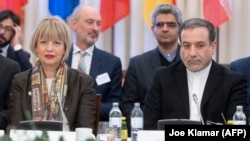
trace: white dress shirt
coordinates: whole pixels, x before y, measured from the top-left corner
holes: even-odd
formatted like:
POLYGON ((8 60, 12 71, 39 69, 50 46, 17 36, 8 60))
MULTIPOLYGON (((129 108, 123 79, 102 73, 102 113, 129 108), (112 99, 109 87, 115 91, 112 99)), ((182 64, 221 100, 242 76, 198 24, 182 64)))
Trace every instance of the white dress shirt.
MULTIPOLYGON (((0 54, 5 57, 7 57, 7 53, 9 53, 7 51, 10 46, 9 44, 5 46, 6 47, 1 48, 2 52, 0 54)), ((18 51, 18 50, 22 49, 22 46, 19 44, 18 44, 14 46, 14 51, 18 51)))
MULTIPOLYGON (((74 42, 73 46, 73 50, 72 61, 71 67, 74 69, 78 69, 78 66, 81 55, 81 50, 74 42)), ((87 53, 85 57, 84 56, 84 60, 86 67, 86 73, 89 74, 90 70, 91 63, 93 54, 94 46, 94 45, 90 47, 86 50, 83 50, 87 53)))
POLYGON ((207 67, 202 70, 198 72, 192 72, 187 69, 188 86, 189 92, 190 114, 190 120, 192 120, 201 121, 200 110, 199 112, 200 108, 201 102, 205 86, 209 73, 211 66, 212 62, 210 62, 210 63, 207 67), (196 103, 193 97, 194 94, 195 96, 196 94, 197 98, 196 103))

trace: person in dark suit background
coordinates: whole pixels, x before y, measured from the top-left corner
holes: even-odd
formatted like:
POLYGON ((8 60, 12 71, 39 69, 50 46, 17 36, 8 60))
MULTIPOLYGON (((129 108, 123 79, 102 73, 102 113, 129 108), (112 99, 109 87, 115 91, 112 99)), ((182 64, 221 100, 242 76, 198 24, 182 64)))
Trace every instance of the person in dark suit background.
POLYGON ((168 67, 159 68, 155 72, 153 82, 146 97, 144 109, 144 125, 145 129, 157 129, 157 121, 161 119, 188 119, 197 121, 201 121, 205 125, 207 120, 220 123, 224 123, 222 115, 224 115, 227 120, 232 119, 234 113, 237 105, 242 105, 245 109, 247 105, 246 99, 247 91, 246 79, 240 74, 229 70, 213 61, 212 57, 216 50, 216 32, 212 23, 203 19, 197 18, 192 18, 183 22, 181 26, 180 25, 179 37, 181 45, 180 55, 182 60, 175 63, 168 67))
POLYGON ((8 58, 4 57, 0 55, 0 65, 1 63, 0 72, 0 79, 1 77, 0 86, 0 129, 2 130, 6 130, 7 125, 8 127, 9 119, 9 99, 11 91, 12 81, 15 75, 20 72, 20 67, 18 63, 8 58))
POLYGON ((73 68, 78 70, 78 65, 80 61, 80 57, 83 52, 87 53, 84 60, 86 67, 86 73, 92 77, 95 80, 94 85, 96 92, 102 94, 100 113, 100 121, 109 121, 109 113, 112 107, 112 102, 120 102, 121 89, 122 73, 122 67, 121 63, 120 58, 105 51, 99 49, 95 46, 95 42, 97 41, 101 26, 101 17, 98 11, 92 7, 88 6, 80 5, 74 11, 72 15, 72 19, 70 21, 71 26, 75 36, 75 40, 70 50, 68 59, 67 64, 73 68))
POLYGON ((38 59, 36 65, 31 69, 20 73, 15 76, 12 85, 12 94, 10 104, 10 116, 11 121, 10 128, 17 126, 19 122, 28 120, 43 121, 49 120, 56 121, 61 121, 69 125, 69 129, 65 126, 65 130, 75 131, 75 128, 80 127, 84 127, 91 128, 95 131, 96 100, 96 93, 93 86, 93 82, 92 78, 84 73, 78 71, 70 68, 65 62, 71 45, 71 34, 68 25, 61 19, 57 17, 49 17, 42 20, 35 28, 32 36, 30 49, 38 59), (60 108, 64 111, 62 113, 60 108))
POLYGON ((242 74, 247 80, 247 102, 248 104, 247 111, 246 113, 249 118, 248 120, 250 120, 250 57, 246 57, 242 58, 232 61, 229 65, 230 70, 238 72, 242 74))
POLYGON ((122 98, 121 109, 123 113, 127 118, 128 126, 130 131, 130 115, 133 108, 135 102, 140 102, 141 108, 145 107, 144 106, 144 102, 145 96, 149 88, 153 78, 153 74, 156 68, 163 66, 167 66, 181 59, 179 54, 180 46, 178 43, 178 33, 179 27, 182 21, 182 14, 180 10, 176 6, 169 4, 161 4, 156 7, 152 13, 152 25, 151 29, 159 45, 154 49, 140 55, 134 57, 130 59, 130 62, 126 74, 124 86, 122 90, 122 98))
POLYGON ((20 18, 15 13, 10 10, 4 10, 0 11, 0 54, 15 61, 19 63, 22 72, 31 68, 32 68, 32 64, 30 62, 30 54, 24 50, 23 50, 20 42, 22 37, 20 23, 20 18))

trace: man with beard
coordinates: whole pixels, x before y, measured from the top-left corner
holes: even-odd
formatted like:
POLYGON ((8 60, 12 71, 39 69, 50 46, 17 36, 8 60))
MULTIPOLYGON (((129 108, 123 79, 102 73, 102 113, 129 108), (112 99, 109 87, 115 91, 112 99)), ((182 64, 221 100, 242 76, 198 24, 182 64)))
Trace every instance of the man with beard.
POLYGON ((32 66, 29 59, 30 59, 30 54, 22 49, 22 47, 20 43, 21 37, 20 18, 16 14, 9 10, 4 10, 0 11, 0 54, 15 61, 19 63, 22 72, 23 71, 24 71, 31 68, 32 66))
POLYGON ((95 46, 95 42, 97 41, 101 26, 101 16, 97 10, 90 6, 86 6, 80 5, 75 10, 72 15, 72 19, 70 21, 71 26, 74 33, 75 40, 71 48, 69 53, 69 57, 67 62, 69 66, 73 68, 78 69, 91 76, 95 81, 94 85, 96 92, 102 94, 101 104, 100 111, 100 121, 109 121, 109 113, 112 107, 112 102, 120 102, 121 87, 122 73, 122 68, 120 58, 113 55, 105 51, 99 49, 95 46), (81 66, 78 65, 81 64, 81 66))
POLYGON ((121 107, 123 114, 127 117, 128 125, 130 127, 130 115, 135 103, 140 102, 142 110, 144 106, 144 101, 145 97, 153 78, 153 74, 156 69, 162 66, 167 66, 180 59, 179 53, 180 47, 178 43, 178 34, 179 26, 182 21, 182 14, 180 10, 176 7, 172 5, 168 4, 162 4, 157 6, 152 13, 152 25, 151 29, 158 42, 158 46, 155 49, 134 57, 130 59, 130 62, 127 71, 124 85, 122 93, 122 102, 121 107))
POLYGON ((232 120, 237 105, 242 105, 245 111, 247 104, 247 82, 243 75, 239 73, 231 71, 215 62, 212 57, 215 53, 217 44, 216 39, 216 30, 213 24, 206 20, 199 18, 191 18, 182 23, 179 29, 179 38, 181 46, 180 53, 181 60, 167 67, 160 68, 155 71, 152 82, 145 99, 144 112, 144 130, 152 130, 157 129, 157 121, 163 119, 188 119, 192 121, 195 121, 203 125, 209 121, 213 121, 217 124, 225 123, 228 120, 232 120))

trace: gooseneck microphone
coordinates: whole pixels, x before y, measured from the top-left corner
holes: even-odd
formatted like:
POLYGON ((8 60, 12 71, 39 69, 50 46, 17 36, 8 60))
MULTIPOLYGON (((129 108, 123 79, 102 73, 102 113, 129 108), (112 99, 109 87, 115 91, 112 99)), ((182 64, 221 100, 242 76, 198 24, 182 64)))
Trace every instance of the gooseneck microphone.
POLYGON ((63 108, 61 102, 60 94, 58 91, 57 94, 56 93, 58 99, 60 111, 62 115, 63 123, 63 131, 70 131, 69 127, 69 123, 67 118, 63 110, 63 108))
POLYGON ((196 94, 193 94, 192 97, 193 97, 193 101, 194 101, 200 115, 200 117, 202 125, 205 125, 203 117, 201 113, 200 108, 198 102, 198 98, 196 94))

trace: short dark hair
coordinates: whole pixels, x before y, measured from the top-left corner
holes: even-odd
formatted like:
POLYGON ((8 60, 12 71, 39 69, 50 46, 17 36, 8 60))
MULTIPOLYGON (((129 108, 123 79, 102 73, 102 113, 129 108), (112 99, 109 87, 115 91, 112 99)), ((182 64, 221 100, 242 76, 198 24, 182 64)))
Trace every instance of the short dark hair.
POLYGON ((0 22, 1 22, 6 19, 10 18, 15 24, 20 25, 21 21, 20 23, 20 18, 17 14, 12 11, 7 9, 8 10, 4 10, 0 11, 0 22))
POLYGON ((182 14, 179 8, 171 4, 161 4, 156 7, 154 9, 151 15, 151 20, 153 25, 156 24, 156 17, 160 14, 171 14, 175 17, 178 24, 180 27, 180 25, 182 22, 182 14))
POLYGON ((216 30, 213 24, 207 20, 199 18, 192 18, 188 19, 181 24, 179 31, 179 38, 181 42, 181 32, 186 29, 190 29, 191 27, 191 29, 197 27, 205 27, 208 31, 209 35, 209 39, 210 43, 211 43, 216 40, 216 30))

